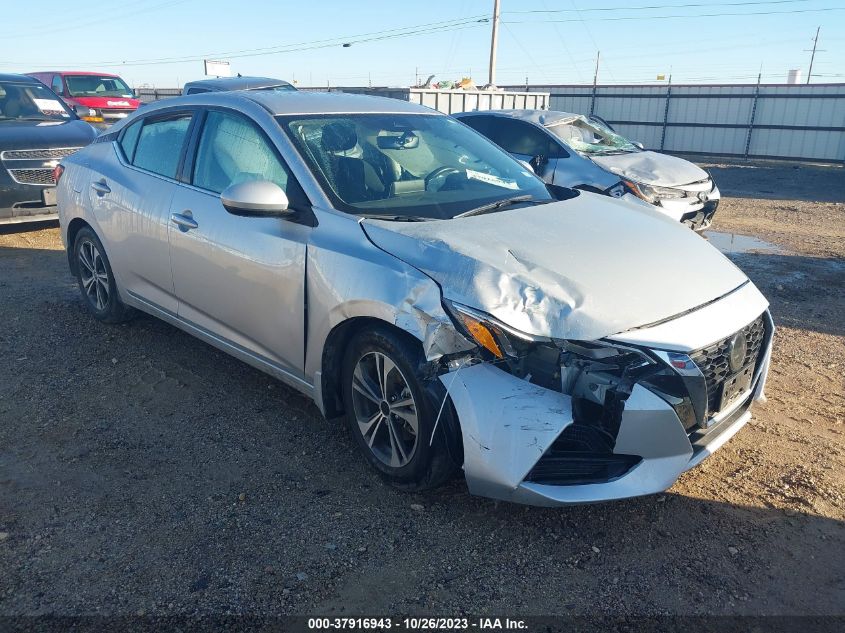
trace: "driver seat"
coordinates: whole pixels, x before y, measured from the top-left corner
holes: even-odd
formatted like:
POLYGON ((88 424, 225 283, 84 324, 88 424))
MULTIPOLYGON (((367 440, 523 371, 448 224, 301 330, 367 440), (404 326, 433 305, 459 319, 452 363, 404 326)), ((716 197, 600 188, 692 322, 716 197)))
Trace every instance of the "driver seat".
MULTIPOLYGON (((337 193, 345 202, 354 203, 385 198, 389 189, 388 179, 392 182, 390 165, 385 164, 379 165, 378 157, 373 155, 374 149, 359 145, 357 132, 352 124, 344 122, 331 122, 322 129, 321 144, 329 159, 329 168, 337 193)), ((391 159, 381 154, 385 162, 391 159)))

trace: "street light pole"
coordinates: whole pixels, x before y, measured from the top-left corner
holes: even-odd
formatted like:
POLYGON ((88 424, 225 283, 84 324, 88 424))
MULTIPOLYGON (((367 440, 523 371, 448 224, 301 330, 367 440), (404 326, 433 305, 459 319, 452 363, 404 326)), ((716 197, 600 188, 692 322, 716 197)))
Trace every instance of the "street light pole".
POLYGON ((494 6, 492 30, 490 58, 488 83, 486 88, 491 89, 495 89, 496 62, 497 48, 498 33, 500 10, 500 0, 494 0, 494 6))

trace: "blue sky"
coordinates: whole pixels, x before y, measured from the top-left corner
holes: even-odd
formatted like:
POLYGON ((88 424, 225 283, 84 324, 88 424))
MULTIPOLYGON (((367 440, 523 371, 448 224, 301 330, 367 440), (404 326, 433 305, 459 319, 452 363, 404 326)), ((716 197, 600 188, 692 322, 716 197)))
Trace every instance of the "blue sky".
MULTIPOLYGON (((432 73, 439 79, 474 78, 479 85, 486 83, 490 34, 490 22, 477 22, 492 13, 493 0, 310 0, 227 0, 127 0, 110 4, 106 13, 95 3, 42 0, 36 17, 27 1, 3 0, 0 45, 0 72, 23 72, 48 69, 109 71, 119 73, 133 86, 175 87, 203 75, 202 57, 230 60, 234 72, 296 80, 301 85, 408 85, 432 73)), ((672 74, 674 83, 754 81, 762 63, 763 81, 783 82, 789 68, 801 68, 806 75, 815 29, 822 27, 814 71, 818 81, 845 82, 845 0, 594 0, 502 0, 497 83, 579 83, 592 81, 596 51, 601 50, 600 83, 654 82, 658 74, 672 74), (708 17, 704 14, 734 14, 708 17)))

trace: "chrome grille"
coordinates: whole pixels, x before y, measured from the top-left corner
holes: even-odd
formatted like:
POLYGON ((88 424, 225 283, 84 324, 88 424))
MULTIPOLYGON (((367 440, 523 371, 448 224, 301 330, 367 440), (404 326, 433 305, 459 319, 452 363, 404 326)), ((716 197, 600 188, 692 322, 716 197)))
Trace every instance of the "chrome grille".
POLYGON ((10 169, 8 170, 14 181, 20 184, 53 186, 54 183, 52 174, 53 170, 49 168, 25 168, 21 169, 10 169))
POLYGON ((43 160, 60 159, 68 156, 82 148, 78 147, 72 147, 70 148, 29 149, 17 150, 7 150, 0 153, 0 160, 43 160))
MULTIPOLYGON (((724 382, 732 373, 729 363, 729 344, 736 333, 712 345, 692 353, 689 356, 702 372, 706 381, 708 409, 710 415, 717 413, 720 403, 721 389, 724 382)), ((753 362, 756 368, 765 334, 763 315, 741 330, 745 334, 747 341, 747 350, 742 365, 744 367, 753 362)))

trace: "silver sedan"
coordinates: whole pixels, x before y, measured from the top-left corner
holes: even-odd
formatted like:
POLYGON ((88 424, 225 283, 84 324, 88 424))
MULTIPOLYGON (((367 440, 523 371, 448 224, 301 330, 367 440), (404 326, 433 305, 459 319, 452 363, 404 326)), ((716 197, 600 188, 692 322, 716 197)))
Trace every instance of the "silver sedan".
POLYGON ((744 274, 705 241, 659 213, 604 196, 547 185, 496 145, 450 117, 398 100, 351 95, 252 91, 198 95, 169 100, 144 108, 62 163, 58 199, 62 235, 84 302, 93 317, 108 323, 124 321, 137 309, 160 318, 249 363, 310 396, 328 418, 344 417, 364 457, 388 482, 412 490, 436 486, 462 470, 471 493, 520 502, 551 505, 612 499, 659 492, 733 436, 749 420, 751 402, 762 396, 774 330, 765 299, 744 274))

